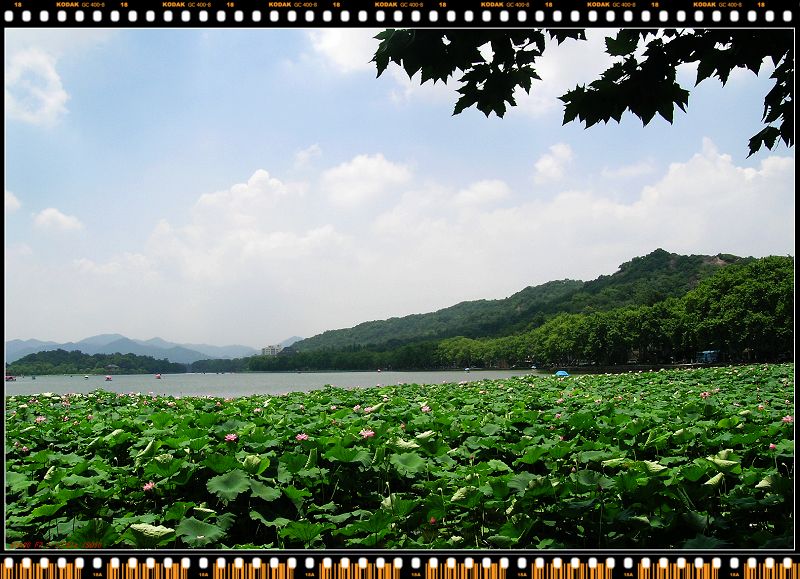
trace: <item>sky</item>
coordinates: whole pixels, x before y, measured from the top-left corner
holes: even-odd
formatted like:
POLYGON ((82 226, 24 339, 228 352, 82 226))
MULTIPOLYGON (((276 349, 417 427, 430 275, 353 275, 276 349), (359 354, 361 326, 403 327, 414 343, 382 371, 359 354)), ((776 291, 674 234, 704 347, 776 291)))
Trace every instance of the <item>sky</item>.
POLYGON ((587 42, 569 41, 549 48, 535 68, 542 79, 501 120, 470 109, 452 116, 458 82, 419 85, 393 64, 379 79, 373 63, 376 29, 5 29, 5 337, 73 342, 99 333, 119 333, 138 340, 157 336, 178 343, 239 344, 260 348, 296 335, 303 337, 372 320, 433 311, 467 300, 504 298, 526 287, 564 278, 587 280, 615 272, 620 264, 659 248, 681 254, 794 255, 794 149, 781 146, 748 157, 748 139, 758 131, 771 68, 767 63, 759 75, 736 70, 725 87, 712 78, 694 88, 695 69, 682 65, 678 77, 691 92, 687 114, 677 111, 672 126, 659 117, 646 127, 629 113, 620 122, 586 128, 576 121, 562 126, 561 93, 594 79, 613 62, 603 51, 605 30, 590 29, 587 42))

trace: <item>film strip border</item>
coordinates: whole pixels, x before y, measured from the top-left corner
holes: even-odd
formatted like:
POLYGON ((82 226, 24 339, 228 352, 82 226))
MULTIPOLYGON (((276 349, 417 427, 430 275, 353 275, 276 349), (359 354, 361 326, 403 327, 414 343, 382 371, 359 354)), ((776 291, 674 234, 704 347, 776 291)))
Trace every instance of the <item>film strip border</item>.
POLYGON ((668 27, 793 27, 797 17, 795 3, 782 0, 5 0, 4 23, 6 27, 192 27, 215 26, 315 27, 323 26, 370 27, 411 27, 420 26, 505 27, 535 26, 550 27, 649 26, 668 27))
POLYGON ((7 556, 2 565, 2 579, 800 579, 800 563, 795 557, 666 557, 590 557, 586 558, 553 556, 440 556, 426 557, 413 555, 361 556, 245 556, 183 555, 159 557, 153 556, 77 556, 58 555, 51 557, 7 556))

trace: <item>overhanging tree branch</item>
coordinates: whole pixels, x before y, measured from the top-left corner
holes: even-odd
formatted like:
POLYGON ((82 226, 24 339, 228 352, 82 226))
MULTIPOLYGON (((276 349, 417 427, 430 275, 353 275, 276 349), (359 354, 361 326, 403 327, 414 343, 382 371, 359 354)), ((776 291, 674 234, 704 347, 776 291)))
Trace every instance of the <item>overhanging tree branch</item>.
MULTIPOLYGON (((672 124, 676 106, 685 113, 691 92, 676 81, 676 69, 680 64, 697 63, 696 84, 715 76, 724 86, 734 68, 743 68, 758 74, 766 59, 776 67, 771 76, 775 83, 765 97, 762 116, 763 128, 749 140, 749 155, 765 147, 772 149, 779 140, 791 147, 794 141, 793 108, 794 64, 792 29, 748 30, 701 29, 697 30, 636 30, 624 29, 606 39, 606 52, 617 60, 600 77, 587 85, 577 86, 560 97, 564 104, 564 124, 577 119, 588 127, 600 122, 619 121, 627 110, 647 125, 657 114, 672 124)), ((541 80, 535 69, 536 59, 544 54, 549 41, 586 40, 585 31, 564 29, 550 30, 400 30, 388 29, 376 36, 381 41, 373 59, 380 77, 391 61, 402 66, 410 78, 420 71, 420 83, 446 81, 460 72, 458 97, 453 115, 473 106, 488 116, 493 113, 503 118, 508 106, 516 106, 514 92, 518 87, 529 93, 535 80, 541 80), (480 51, 485 45, 492 49, 488 58, 480 51)))

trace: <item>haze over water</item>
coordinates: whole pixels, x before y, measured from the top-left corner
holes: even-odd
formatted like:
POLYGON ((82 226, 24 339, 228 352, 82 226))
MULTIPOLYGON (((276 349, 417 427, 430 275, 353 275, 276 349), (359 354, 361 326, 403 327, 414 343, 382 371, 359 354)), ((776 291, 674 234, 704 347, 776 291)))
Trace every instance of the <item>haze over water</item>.
POLYGON ((5 383, 5 395, 36 394, 45 392, 60 393, 86 393, 99 389, 121 393, 135 392, 179 396, 201 396, 234 397, 262 394, 277 395, 293 391, 309 391, 327 386, 364 388, 380 385, 411 384, 432 384, 502 378, 532 374, 547 375, 551 373, 532 370, 499 370, 473 371, 455 370, 451 371, 403 372, 396 371, 366 372, 316 372, 197 374, 163 374, 161 380, 150 374, 128 375, 114 375, 111 381, 105 381, 104 376, 65 375, 28 377, 19 377, 14 381, 5 383))

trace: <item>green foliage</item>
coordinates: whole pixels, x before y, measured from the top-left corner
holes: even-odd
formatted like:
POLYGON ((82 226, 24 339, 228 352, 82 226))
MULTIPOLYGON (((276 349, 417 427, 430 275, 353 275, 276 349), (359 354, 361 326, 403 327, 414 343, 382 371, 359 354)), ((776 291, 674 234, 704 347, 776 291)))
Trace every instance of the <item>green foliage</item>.
POLYGON ((794 365, 762 365, 571 377, 534 376, 456 384, 407 384, 361 389, 324 388, 313 392, 231 399, 129 395, 100 391, 84 394, 6 396, 6 535, 10 546, 35 537, 46 548, 279 548, 467 548, 672 549, 727 544, 744 550, 791 545, 794 527, 788 513, 794 502, 794 436, 793 427, 794 365), (131 435, 127 452, 112 444, 120 430, 131 435), (353 408, 373 406, 369 414, 353 408))
MULTIPOLYGON (((696 85, 708 78, 717 78, 724 86, 734 68, 742 68, 758 74, 764 60, 769 59, 775 67, 773 74, 774 85, 765 97, 762 121, 765 126, 748 141, 751 155, 765 146, 771 150, 779 139, 789 146, 793 145, 793 84, 794 78, 793 31, 788 29, 740 29, 643 30, 623 29, 606 39, 606 52, 616 60, 599 78, 585 86, 577 86, 559 98, 564 102, 564 124, 577 119, 589 126, 614 119, 619 123, 627 110, 647 125, 657 114, 672 124, 675 106, 685 112, 690 92, 676 81, 676 70, 680 64, 697 63, 696 85)), ((582 30, 440 30, 432 29, 398 30, 389 29, 375 36, 381 41, 373 57, 379 77, 392 61, 401 66, 410 78, 420 71, 420 82, 446 82, 458 72, 460 85, 454 115, 473 105, 487 116, 493 113, 502 118, 509 106, 515 106, 514 90, 521 88, 529 94, 535 80, 540 80, 535 68, 537 59, 543 55, 550 41, 586 40, 582 30), (491 47, 491 56, 485 58, 479 49, 485 46, 491 47)))
POLYGON ((435 313, 363 324, 352 329, 328 332, 305 341, 306 345, 330 344, 324 349, 298 352, 292 355, 251 359, 250 370, 415 368, 528 367, 533 363, 545 366, 616 365, 634 361, 645 364, 694 362, 698 351, 719 350, 722 360, 736 362, 790 360, 792 355, 793 333, 794 260, 790 257, 740 258, 733 256, 680 256, 660 250, 623 264, 615 274, 552 291, 554 283, 527 289, 505 300, 465 303, 435 313), (414 332, 436 326, 454 332, 470 323, 473 328, 492 326, 483 320, 506 320, 505 325, 493 326, 496 332, 510 335, 454 336, 391 347, 390 343, 334 346, 354 340, 384 340, 391 336, 404 336, 411 341, 414 332))
POLYGON ((17 375, 87 374, 115 374, 174 373, 186 373, 186 365, 170 362, 166 359, 158 360, 152 357, 132 354, 100 354, 88 355, 76 350, 68 352, 60 349, 30 354, 6 366, 6 373, 17 375))
MULTIPOLYGON (((529 287, 505 299, 465 302, 428 314, 420 314, 361 324, 350 329, 334 330, 297 342, 293 347, 300 353, 314 352, 318 361, 308 360, 308 367, 348 370, 391 366, 395 368, 436 367, 441 363, 431 345, 438 340, 457 337, 480 338, 513 334, 542 325, 546 319, 560 313, 589 312, 636 305, 650 305, 670 297, 679 297, 721 267, 742 260, 734 256, 681 256, 659 249, 621 265, 618 272, 589 282, 566 280, 549 282, 535 287, 529 287), (384 359, 378 354, 393 349, 393 355, 384 359), (336 350, 336 356, 319 351, 336 350)), ((302 369, 302 365, 291 366, 285 357, 280 356, 258 361, 259 369, 302 369)), ((486 363, 477 356, 468 366, 482 365, 486 363)))

